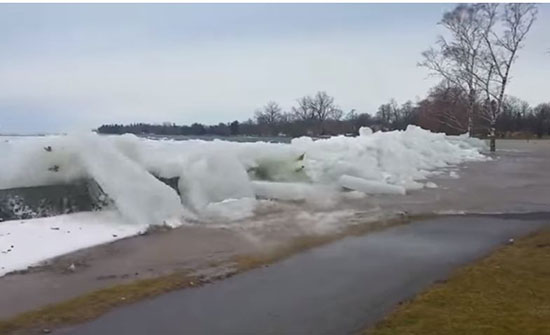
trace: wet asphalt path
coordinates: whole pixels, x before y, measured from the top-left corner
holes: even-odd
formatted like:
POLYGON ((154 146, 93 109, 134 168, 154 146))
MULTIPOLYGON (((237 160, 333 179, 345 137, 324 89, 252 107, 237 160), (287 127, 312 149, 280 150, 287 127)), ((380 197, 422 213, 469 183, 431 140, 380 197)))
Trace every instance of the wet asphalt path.
POLYGON ((510 239, 525 235, 550 222, 550 216, 543 214, 533 214, 525 216, 461 216, 443 217, 391 228, 359 237, 350 237, 297 255, 269 267, 254 270, 201 287, 173 292, 115 310, 96 320, 69 329, 57 330, 58 334, 92 335, 188 334, 255 334, 351 334, 378 321, 399 302, 426 288, 435 281, 447 278, 454 268, 483 256, 510 239))

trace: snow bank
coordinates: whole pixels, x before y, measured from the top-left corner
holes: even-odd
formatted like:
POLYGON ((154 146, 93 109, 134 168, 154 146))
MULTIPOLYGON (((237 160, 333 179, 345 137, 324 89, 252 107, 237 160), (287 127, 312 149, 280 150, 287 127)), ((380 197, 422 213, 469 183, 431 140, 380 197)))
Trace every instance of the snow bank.
POLYGON ((121 214, 136 225, 175 224, 187 219, 203 220, 213 216, 238 219, 254 213, 255 197, 290 201, 332 198, 334 193, 346 189, 371 194, 387 193, 399 195, 425 186, 421 182, 434 171, 469 160, 483 160, 484 142, 464 136, 447 136, 430 132, 410 125, 405 131, 375 132, 367 128, 362 128, 358 137, 339 136, 316 140, 305 137, 293 139, 290 144, 257 142, 243 143, 216 140, 212 141, 191 140, 187 141, 151 140, 130 135, 116 136, 102 136, 91 134, 76 136, 56 136, 0 140, 1 171, 0 176, 0 189, 69 183, 88 178, 96 181, 104 192, 110 197, 121 214), (177 185, 168 186, 158 178, 176 180, 177 185))
POLYGON ((104 211, 100 212, 85 212, 66 215, 28 220, 14 220, 0 223, 0 276, 12 271, 25 269, 29 266, 38 264, 43 261, 76 250, 108 242, 137 234, 142 230, 146 229, 146 226, 128 223, 115 211, 104 211))

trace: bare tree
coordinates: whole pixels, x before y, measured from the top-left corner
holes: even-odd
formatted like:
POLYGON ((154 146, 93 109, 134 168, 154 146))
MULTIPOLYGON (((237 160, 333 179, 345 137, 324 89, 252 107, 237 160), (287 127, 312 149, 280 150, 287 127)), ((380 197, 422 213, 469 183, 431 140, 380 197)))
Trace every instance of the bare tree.
POLYGON ((384 104, 380 105, 376 114, 377 119, 382 123, 382 127, 385 128, 390 128, 390 127, 398 112, 397 111, 398 107, 397 102, 393 99, 391 99, 389 103, 384 104))
POLYGON ((444 132, 448 134, 460 134, 464 132, 464 125, 467 121, 467 116, 468 102, 467 95, 462 88, 453 86, 447 82, 443 82, 430 90, 428 97, 419 102, 415 110, 416 114, 415 118, 418 125, 436 132, 444 132))
POLYGON ((274 134, 277 124, 282 121, 282 116, 283 116, 281 108, 276 102, 270 101, 260 110, 255 111, 255 117, 257 124, 267 126, 271 134, 274 134))
POLYGON ((340 119, 343 113, 334 103, 334 98, 330 96, 324 91, 319 91, 312 100, 310 98, 310 108, 313 114, 318 121, 322 123, 328 119, 340 119))
POLYGON ((485 4, 480 6, 483 10, 484 40, 487 51, 484 64, 485 70, 484 84, 486 97, 484 116, 490 123, 490 146, 492 152, 496 150, 496 120, 502 111, 506 88, 510 80, 510 74, 511 68, 518 56, 518 52, 523 46, 526 36, 537 17, 537 8, 534 4, 522 3, 511 3, 505 5, 502 13, 498 4, 485 4))
POLYGON ((449 41, 440 35, 437 42, 439 49, 432 48, 422 53, 424 59, 418 65, 428 68, 433 74, 442 78, 447 84, 463 90, 468 97, 467 124, 458 123, 458 119, 454 120, 453 128, 457 128, 462 131, 467 131, 473 137, 475 108, 480 82, 480 78, 482 70, 481 62, 484 52, 484 27, 481 23, 483 10, 481 6, 476 4, 460 4, 451 11, 445 13, 440 23, 451 33, 449 41))
POLYGON ((441 85, 434 90, 431 94, 431 96, 446 102, 439 107, 440 112, 437 118, 442 125, 457 132, 463 132, 463 125, 465 122, 469 122, 472 117, 471 113, 470 96, 465 93, 461 88, 450 85, 441 85))
POLYGON ((315 119, 315 115, 311 108, 312 102, 312 98, 308 96, 305 96, 297 100, 298 106, 294 107, 292 107, 292 112, 294 116, 295 119, 304 121, 308 120, 312 120, 315 119))
POLYGON ((313 97, 309 96, 305 96, 297 100, 298 106, 291 108, 295 119, 303 121, 309 121, 319 129, 317 131, 322 134, 324 130, 325 121, 329 120, 340 120, 343 114, 342 110, 334 104, 334 98, 330 96, 324 91, 320 91, 313 97))
POLYGON ((344 114, 344 113, 341 109, 337 108, 333 110, 331 114, 331 119, 338 121, 342 119, 344 114))

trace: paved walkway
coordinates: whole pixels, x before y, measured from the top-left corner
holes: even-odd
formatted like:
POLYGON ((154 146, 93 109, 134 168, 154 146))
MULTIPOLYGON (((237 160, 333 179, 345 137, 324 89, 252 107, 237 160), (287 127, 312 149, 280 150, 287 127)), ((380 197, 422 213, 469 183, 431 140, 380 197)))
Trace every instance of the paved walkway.
POLYGON ((511 238, 527 234, 550 222, 550 216, 543 214, 532 214, 525 216, 468 216, 444 217, 396 227, 359 237, 351 237, 295 256, 266 268, 258 269, 198 288, 177 291, 115 310, 94 321, 73 328, 55 331, 62 334, 114 334, 118 335, 163 334, 245 334, 351 334, 379 320, 399 302, 426 288, 435 281, 445 279, 454 268, 483 256, 511 238))

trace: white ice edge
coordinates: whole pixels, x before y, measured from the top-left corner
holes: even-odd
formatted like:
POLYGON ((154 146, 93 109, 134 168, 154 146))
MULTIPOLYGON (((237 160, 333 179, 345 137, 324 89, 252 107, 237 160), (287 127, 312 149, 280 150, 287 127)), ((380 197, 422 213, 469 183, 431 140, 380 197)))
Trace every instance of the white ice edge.
MULTIPOLYGON (((317 193, 315 188, 336 189, 343 187, 368 194, 387 193, 400 193, 425 187, 419 182, 438 169, 451 167, 466 161, 488 159, 480 153, 486 147, 482 141, 464 136, 449 136, 431 132, 410 125, 405 131, 375 132, 364 128, 357 137, 336 136, 327 139, 315 140, 305 137, 293 139, 291 143, 243 143, 215 140, 163 141, 143 139, 132 135, 114 136, 101 136, 93 134, 21 138, 0 141, 0 155, 3 159, 0 174, 0 189, 65 183, 84 178, 93 178, 115 202, 121 214, 135 224, 161 224, 165 221, 181 218, 200 218, 204 213, 211 212, 212 205, 231 199, 253 199, 257 196, 278 199, 306 198, 317 193), (179 178, 179 193, 155 178, 152 174, 165 178, 179 178)), ((451 172, 450 177, 459 177, 455 172, 451 172)))

